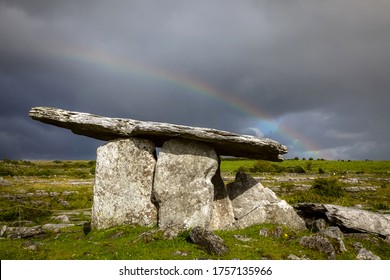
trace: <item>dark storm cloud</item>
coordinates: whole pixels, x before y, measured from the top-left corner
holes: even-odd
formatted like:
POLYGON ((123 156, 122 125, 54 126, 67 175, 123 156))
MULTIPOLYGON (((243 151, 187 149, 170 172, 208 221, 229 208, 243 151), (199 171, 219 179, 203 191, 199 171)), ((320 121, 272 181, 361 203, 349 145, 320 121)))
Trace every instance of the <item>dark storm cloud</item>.
POLYGON ((69 158, 94 157, 94 150, 99 142, 71 134, 58 128, 48 128, 29 119, 27 114, 30 107, 44 105, 105 115, 204 126, 245 133, 263 134, 290 146, 289 156, 315 155, 337 158, 367 158, 386 159, 390 158, 388 120, 390 58, 388 51, 390 47, 390 2, 385 0, 363 1, 359 0, 319 1, 164 1, 160 3, 153 1, 54 1, 0 0, 0 98, 0 156, 20 158, 69 158), (221 95, 234 97, 258 110, 258 118, 266 113, 273 119, 261 120, 217 99, 208 97, 176 82, 155 77, 162 72, 179 77, 184 76, 208 85, 221 95), (130 61, 156 69, 155 73, 137 73, 137 68, 130 71, 71 57, 89 52, 103 54, 121 61, 130 61))

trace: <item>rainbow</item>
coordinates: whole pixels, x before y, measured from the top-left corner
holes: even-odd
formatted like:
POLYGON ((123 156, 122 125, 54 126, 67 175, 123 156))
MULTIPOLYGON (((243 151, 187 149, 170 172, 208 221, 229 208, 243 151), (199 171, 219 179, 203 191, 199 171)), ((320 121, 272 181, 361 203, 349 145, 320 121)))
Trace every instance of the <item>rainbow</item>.
POLYGON ((243 99, 221 91, 207 83, 178 73, 174 73, 164 69, 131 60, 124 59, 120 57, 107 52, 95 49, 79 47, 74 49, 67 48, 60 51, 61 56, 80 63, 101 67, 107 71, 118 72, 128 75, 140 76, 175 85, 184 89, 183 93, 190 94, 195 94, 207 97, 215 100, 223 104, 248 116, 256 119, 261 123, 269 126, 280 131, 283 135, 293 143, 297 143, 302 148, 306 150, 308 155, 319 155, 319 148, 308 139, 289 128, 281 125, 276 121, 272 117, 268 112, 247 102, 243 99))

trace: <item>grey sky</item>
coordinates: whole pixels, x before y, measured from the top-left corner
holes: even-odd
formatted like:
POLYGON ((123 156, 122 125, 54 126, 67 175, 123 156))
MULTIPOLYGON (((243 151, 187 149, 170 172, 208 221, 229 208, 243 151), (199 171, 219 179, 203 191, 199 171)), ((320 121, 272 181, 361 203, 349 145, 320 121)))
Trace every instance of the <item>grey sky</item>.
POLYGON ((101 142, 72 134, 68 131, 39 123, 28 118, 28 110, 34 106, 50 106, 116 117, 123 117, 216 128, 241 133, 264 135, 289 146, 287 157, 319 157, 339 159, 390 159, 389 109, 390 97, 390 0, 331 0, 323 1, 293 0, 289 1, 275 0, 166 1, 40 0, 0 0, 0 158, 29 159, 59 159, 94 158, 96 148, 101 142))

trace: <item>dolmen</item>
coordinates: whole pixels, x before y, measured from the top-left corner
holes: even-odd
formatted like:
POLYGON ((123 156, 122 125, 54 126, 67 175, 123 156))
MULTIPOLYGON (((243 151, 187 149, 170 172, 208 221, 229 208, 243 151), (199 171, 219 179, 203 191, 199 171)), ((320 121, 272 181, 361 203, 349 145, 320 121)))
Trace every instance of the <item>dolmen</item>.
POLYGON ((36 107, 29 110, 30 117, 41 122, 68 129, 77 134, 108 141, 97 149, 97 154, 92 213, 91 229, 98 230, 126 224, 167 228, 172 230, 173 236, 181 231, 199 226, 209 230, 243 228, 254 224, 269 223, 283 224, 296 229, 305 229, 305 223, 285 201, 278 198, 270 189, 266 188, 247 174, 239 172, 234 182, 225 185, 220 175, 220 156, 230 156, 277 161, 283 160, 283 154, 287 153, 287 147, 273 140, 212 129, 154 122, 149 122, 119 118, 109 118, 86 113, 68 111, 49 107, 36 107), (156 148, 160 149, 157 157, 156 148))

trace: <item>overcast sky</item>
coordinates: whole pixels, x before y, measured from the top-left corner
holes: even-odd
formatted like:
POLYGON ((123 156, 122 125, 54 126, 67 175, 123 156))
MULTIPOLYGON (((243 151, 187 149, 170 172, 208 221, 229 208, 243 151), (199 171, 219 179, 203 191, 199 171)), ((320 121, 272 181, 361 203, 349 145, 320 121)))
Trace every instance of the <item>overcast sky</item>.
POLYGON ((196 0, 133 1, 73 0, 0 0, 0 158, 21 159, 95 159, 96 148, 104 142, 73 134, 67 130, 40 123, 29 118, 28 111, 35 106, 51 106, 69 110, 87 112, 101 115, 215 128, 240 133, 268 137, 288 146, 289 152, 284 158, 305 157, 336 159, 390 159, 390 1, 386 0, 250 0, 196 0))

